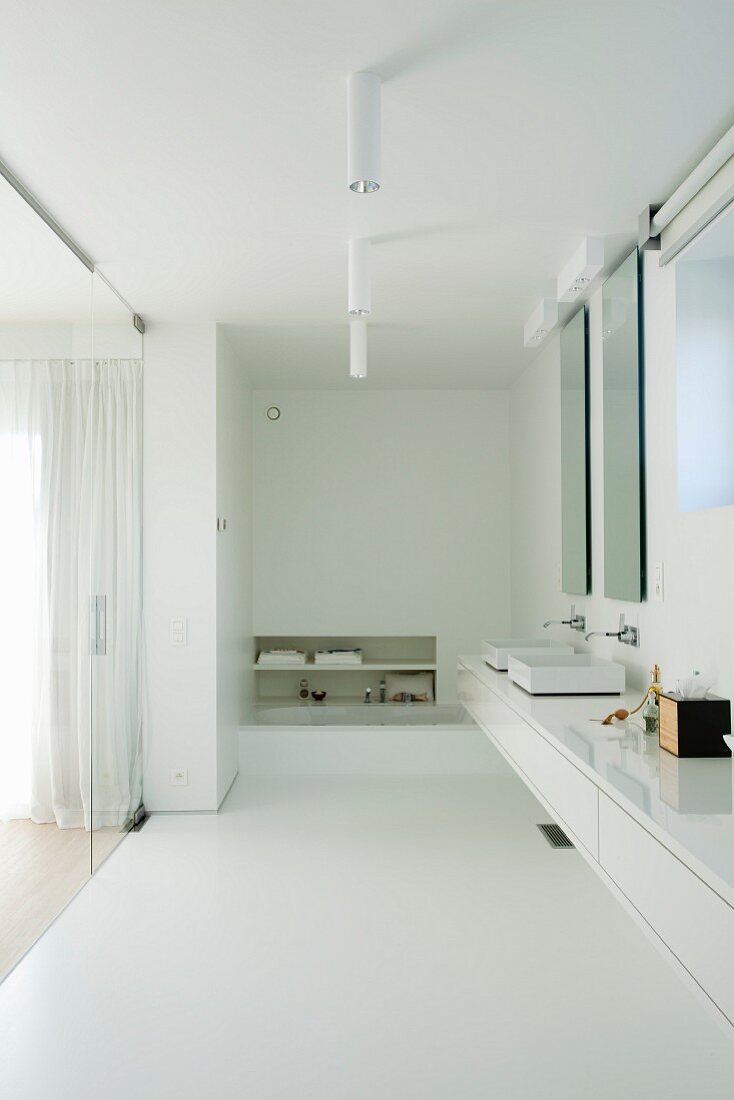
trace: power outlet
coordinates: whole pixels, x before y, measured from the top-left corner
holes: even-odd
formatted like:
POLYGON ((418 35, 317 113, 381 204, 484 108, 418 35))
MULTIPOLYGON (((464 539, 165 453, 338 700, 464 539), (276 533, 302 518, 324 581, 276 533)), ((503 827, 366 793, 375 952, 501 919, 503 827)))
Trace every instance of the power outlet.
POLYGON ((171 785, 178 786, 184 786, 188 785, 188 769, 182 768, 176 768, 171 771, 170 781, 171 785))

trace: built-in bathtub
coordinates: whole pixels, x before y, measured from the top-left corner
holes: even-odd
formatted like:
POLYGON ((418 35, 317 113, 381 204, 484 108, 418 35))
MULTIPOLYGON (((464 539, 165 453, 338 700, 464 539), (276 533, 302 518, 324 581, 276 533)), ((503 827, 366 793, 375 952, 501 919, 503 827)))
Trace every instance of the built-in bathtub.
POLYGON ((240 773, 246 774, 317 775, 373 775, 377 774, 410 775, 510 773, 507 765, 460 703, 419 704, 319 705, 306 703, 292 706, 258 705, 257 724, 241 728, 239 736, 240 773))
POLYGON ((509 774, 509 768, 482 730, 469 718, 460 704, 440 704, 435 707, 369 706, 272 708, 266 721, 254 726, 242 727, 239 736, 239 766, 241 774, 320 775, 434 775, 498 773, 509 774))

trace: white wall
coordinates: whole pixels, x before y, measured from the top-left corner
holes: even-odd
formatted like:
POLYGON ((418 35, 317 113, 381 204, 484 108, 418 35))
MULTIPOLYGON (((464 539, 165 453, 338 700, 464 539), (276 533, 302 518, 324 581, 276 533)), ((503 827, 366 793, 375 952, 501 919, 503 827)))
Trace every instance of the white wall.
POLYGON ((565 597, 558 589, 557 572, 560 559, 560 425, 558 340, 549 346, 514 385, 511 392, 512 542, 512 614, 514 634, 537 634, 544 618, 560 618, 574 598, 578 610, 587 612, 588 629, 615 629, 620 610, 641 629, 641 647, 637 651, 607 639, 594 639, 586 648, 582 636, 565 628, 552 628, 555 636, 629 665, 629 685, 644 686, 654 661, 661 665, 666 687, 694 668, 717 673, 716 691, 730 698, 734 692, 734 575, 730 567, 734 542, 734 506, 680 514, 676 500, 675 263, 660 269, 654 252, 645 257, 645 327, 648 573, 656 561, 665 564, 665 601, 633 605, 603 598, 602 340, 600 291, 590 300, 592 477, 592 597, 565 597))
POLYGON ((254 634, 438 635, 438 698, 455 699, 457 654, 475 651, 486 633, 504 633, 509 625, 509 515, 508 394, 495 391, 255 391, 253 404, 254 476, 254 634), (264 412, 273 403, 283 410, 280 419, 271 423, 264 412))
POLYGON ((150 325, 145 338, 144 401, 144 604, 146 632, 148 721, 145 752, 144 801, 153 810, 215 810, 217 805, 216 656, 216 376, 215 327, 211 325, 150 325), (169 642, 169 622, 172 617, 188 618, 188 646, 172 647, 169 642), (172 786, 169 779, 172 768, 188 768, 189 786, 172 786))
POLYGON ((29 323, 25 324, 4 323, 0 325, 0 360, 62 358, 73 355, 73 342, 74 326, 62 323, 54 324, 29 323))
POLYGON ((216 515, 226 518, 226 530, 216 536, 217 643, 217 803, 221 802, 238 771, 238 727, 248 719, 253 680, 252 597, 252 456, 251 435, 252 395, 246 372, 233 351, 225 332, 218 325, 216 339, 216 515))
POLYGON ((568 600, 558 596, 561 553, 560 355, 559 340, 557 334, 510 390, 509 433, 510 437, 511 565, 511 591, 512 633, 518 636, 536 637, 543 621, 549 618, 561 618, 560 611, 567 609, 568 600))

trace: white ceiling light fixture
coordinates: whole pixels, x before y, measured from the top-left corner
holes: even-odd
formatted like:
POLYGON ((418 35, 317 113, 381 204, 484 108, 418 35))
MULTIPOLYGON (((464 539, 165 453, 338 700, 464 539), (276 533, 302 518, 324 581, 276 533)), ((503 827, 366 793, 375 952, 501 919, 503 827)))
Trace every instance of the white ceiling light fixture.
POLYGON ((592 280, 602 269, 604 262, 604 242, 602 238, 594 237, 585 237, 559 275, 557 281, 557 298, 559 302, 571 302, 577 300, 592 280))
POLYGON ((370 251, 370 242, 368 238, 350 239, 348 246, 348 311, 351 316, 368 316, 371 310, 370 251))
POLYGON ((538 347, 558 322, 558 304, 554 298, 543 298, 524 326, 524 347, 538 347))
POLYGON ((381 80, 376 74, 368 72, 355 72, 348 77, 348 102, 347 117, 348 139, 348 183, 351 190, 360 193, 370 193, 378 190, 381 182, 381 80))
POLYGON ((355 319, 350 322, 350 377, 361 380, 367 376, 367 323, 361 319, 355 319))

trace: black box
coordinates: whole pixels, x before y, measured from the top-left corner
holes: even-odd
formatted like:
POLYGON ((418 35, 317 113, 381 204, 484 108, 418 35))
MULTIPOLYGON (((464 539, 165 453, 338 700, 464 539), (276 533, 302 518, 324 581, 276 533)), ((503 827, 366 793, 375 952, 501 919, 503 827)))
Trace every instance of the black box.
POLYGON ((731 757, 731 750, 723 740, 723 736, 731 733, 731 701, 711 696, 699 700, 685 699, 675 693, 661 693, 659 700, 660 715, 659 738, 660 747, 680 758, 701 757, 731 757))

